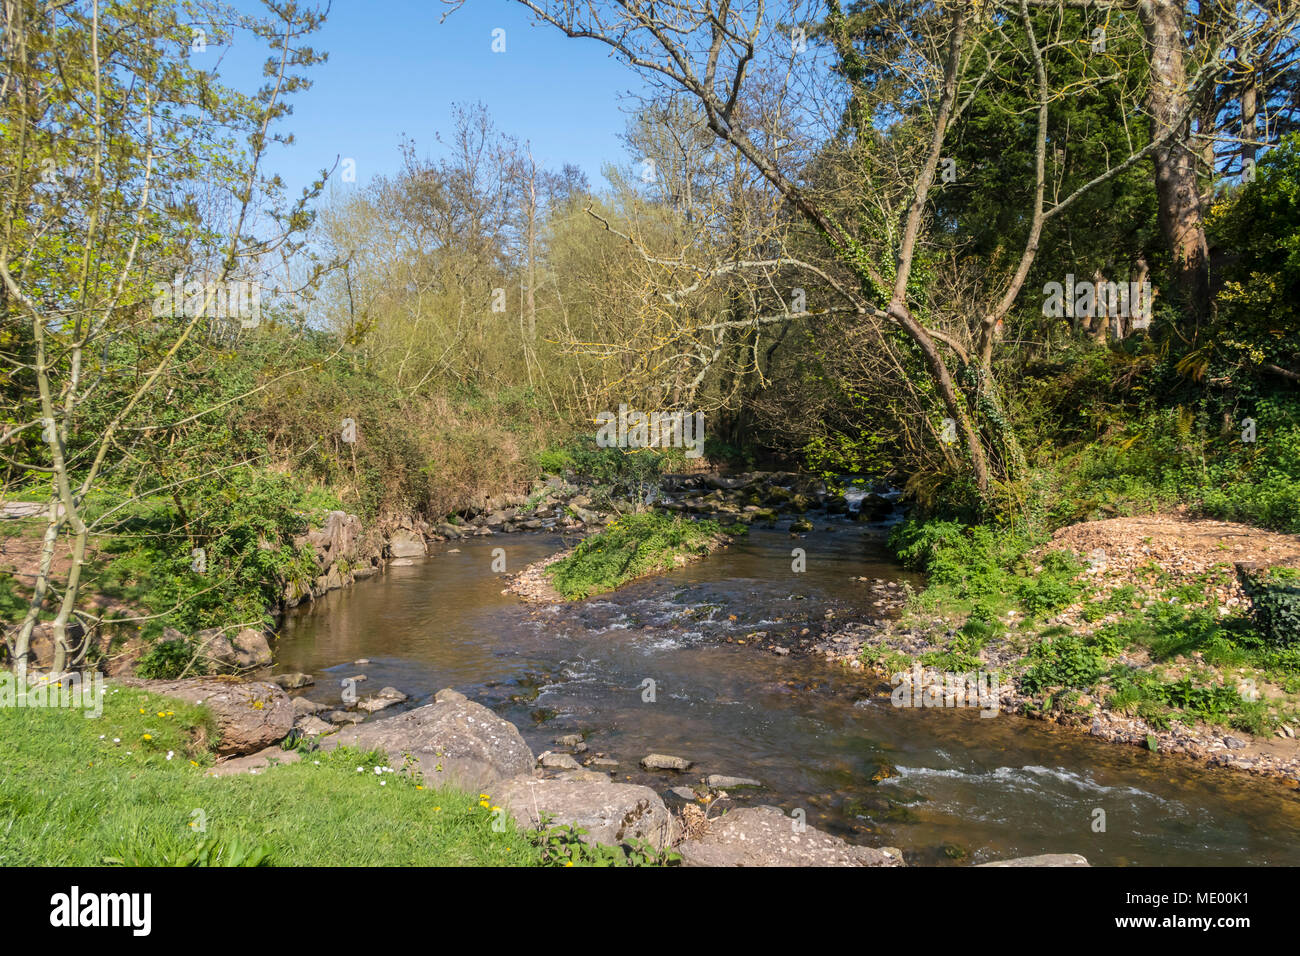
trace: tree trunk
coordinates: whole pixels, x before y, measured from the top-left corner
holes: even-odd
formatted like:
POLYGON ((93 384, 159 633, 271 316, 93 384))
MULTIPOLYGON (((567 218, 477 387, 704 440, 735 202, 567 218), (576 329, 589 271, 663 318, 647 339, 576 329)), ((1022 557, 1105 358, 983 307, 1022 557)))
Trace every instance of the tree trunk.
POLYGON ((1172 255, 1176 282, 1194 322, 1198 324, 1209 315, 1210 304, 1207 247, 1197 180, 1196 157, 1189 145, 1189 125, 1186 118, 1188 99, 1184 53, 1185 38, 1183 25, 1185 0, 1143 0, 1137 7, 1151 55, 1148 108, 1152 118, 1152 137, 1158 137, 1173 130, 1170 140, 1154 153, 1155 175, 1161 229, 1172 255))

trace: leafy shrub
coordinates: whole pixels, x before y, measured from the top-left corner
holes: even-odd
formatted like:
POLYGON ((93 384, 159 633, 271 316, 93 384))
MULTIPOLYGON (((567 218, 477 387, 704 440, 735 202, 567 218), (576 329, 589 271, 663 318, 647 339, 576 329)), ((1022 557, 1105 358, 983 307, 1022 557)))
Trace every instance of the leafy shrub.
POLYGON ((1252 604, 1252 619, 1267 642, 1280 647, 1300 646, 1300 571, 1288 568, 1273 568, 1262 571, 1240 566, 1238 573, 1240 581, 1252 604))
POLYGON ((1033 646, 1029 656, 1034 663, 1021 678, 1021 687, 1026 693, 1035 694, 1054 687, 1087 689, 1096 684, 1106 670, 1106 660, 1101 648, 1075 635, 1063 635, 1033 646))
POLYGON ((571 453, 564 448, 554 448, 540 451, 536 456, 537 467, 543 474, 562 475, 574 469, 575 461, 571 453))
MULTIPOLYGON (((173 679, 181 676, 195 657, 196 649, 191 641, 178 639, 157 641, 139 660, 137 666, 137 676, 148 679, 173 679)), ((205 668, 200 663, 189 670, 194 674, 202 674, 205 668)))
POLYGON ((1021 583, 1017 590, 1017 595, 1023 607, 1031 614, 1038 614, 1059 609, 1073 603, 1081 590, 1076 580, 1082 566, 1074 554, 1060 550, 1054 550, 1045 554, 1041 563, 1041 570, 1032 578, 1021 583))

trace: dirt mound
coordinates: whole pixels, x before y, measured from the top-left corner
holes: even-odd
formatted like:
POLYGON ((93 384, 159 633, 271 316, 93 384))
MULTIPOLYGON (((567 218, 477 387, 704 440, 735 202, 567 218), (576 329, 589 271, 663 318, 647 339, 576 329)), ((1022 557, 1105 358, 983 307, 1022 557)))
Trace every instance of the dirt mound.
POLYGON ((1080 553, 1096 567, 1103 568, 1111 574, 1137 571, 1155 565, 1171 577, 1192 579, 1218 566, 1247 562, 1269 565, 1300 566, 1300 536, 1273 532, 1237 523, 1169 515, 1154 515, 1086 522, 1059 529, 1046 549, 1065 548, 1080 553))

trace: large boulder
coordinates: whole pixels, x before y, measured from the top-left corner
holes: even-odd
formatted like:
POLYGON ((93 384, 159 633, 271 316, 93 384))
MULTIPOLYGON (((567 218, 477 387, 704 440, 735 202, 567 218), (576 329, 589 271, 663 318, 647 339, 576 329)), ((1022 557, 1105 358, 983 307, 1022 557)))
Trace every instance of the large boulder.
POLYGON ((250 628, 242 629, 232 638, 226 636, 221 628, 212 628, 197 632, 198 658, 216 671, 248 670, 270 665, 274 659, 266 634, 250 628))
POLYGON ((902 866, 902 856, 895 850, 884 850, 854 845, 806 825, 775 807, 762 806, 734 810, 712 821, 706 834, 698 839, 688 840, 678 848, 684 866, 902 866))
POLYGON ((495 799, 508 810, 521 827, 540 828, 542 817, 549 816, 554 824, 585 828, 584 842, 617 845, 634 838, 645 840, 658 849, 670 846, 675 835, 675 822, 659 795, 646 786, 591 779, 541 779, 526 774, 508 781, 495 799))
POLYGON ((408 558, 421 557, 427 555, 427 546, 423 535, 407 530, 398 530, 390 536, 388 546, 390 555, 395 558, 408 558))
POLYGON ((238 682, 227 680, 197 678, 171 681, 130 679, 122 681, 128 685, 141 687, 153 693, 175 698, 206 707, 216 719, 220 736, 216 749, 220 755, 239 755, 257 752, 284 739, 293 728, 295 717, 294 708, 287 694, 275 684, 267 682, 238 682))
POLYGON ((329 747, 347 745, 366 750, 377 748, 386 752, 398 766, 408 754, 415 761, 427 784, 473 791, 484 790, 504 780, 532 770, 535 758, 516 727, 487 708, 455 692, 441 691, 436 701, 390 718, 381 719, 342 731, 325 744, 329 747))

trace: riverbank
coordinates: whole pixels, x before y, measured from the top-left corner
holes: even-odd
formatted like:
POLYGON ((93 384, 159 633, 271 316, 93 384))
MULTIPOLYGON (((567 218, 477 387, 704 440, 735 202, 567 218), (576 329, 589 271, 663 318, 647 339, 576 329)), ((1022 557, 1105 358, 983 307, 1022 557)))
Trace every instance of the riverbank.
MULTIPOLYGON (((1007 590, 991 595, 968 573, 944 580, 907 603, 898 619, 848 625, 827 636, 808 640, 802 650, 890 684, 892 688, 914 685, 920 672, 922 687, 938 686, 930 705, 954 706, 954 677, 982 674, 995 678, 997 712, 1052 722, 1099 740, 1124 744, 1300 785, 1300 649, 1262 640, 1252 622, 1251 603, 1235 566, 1300 566, 1300 536, 1175 514, 1083 523, 1059 530, 1050 542, 1031 551, 1021 575, 997 582, 1007 590)), ((921 686, 906 701, 921 700, 921 686)))
POLYGON ((426 786, 383 754, 343 748, 331 752, 280 750, 273 769, 215 778, 217 727, 205 708, 136 688, 108 684, 101 717, 89 720, 80 709, 54 708, 0 708, 0 866, 537 866, 546 862, 543 851, 514 825, 501 827, 475 794, 426 786))
MULTIPOLYGON (((691 803, 672 812, 654 790, 531 753, 515 726, 453 690, 443 689, 428 703, 400 715, 320 738, 299 738, 245 757, 230 751, 241 728, 267 723, 240 704, 251 685, 196 679, 178 684, 110 684, 92 720, 78 707, 26 706, 0 709, 0 825, 5 833, 0 865, 163 866, 476 865, 900 866, 901 851, 851 845, 773 807, 741 807, 719 815, 691 803)), ((272 713, 288 700, 278 688, 266 684, 253 690, 272 713)))

